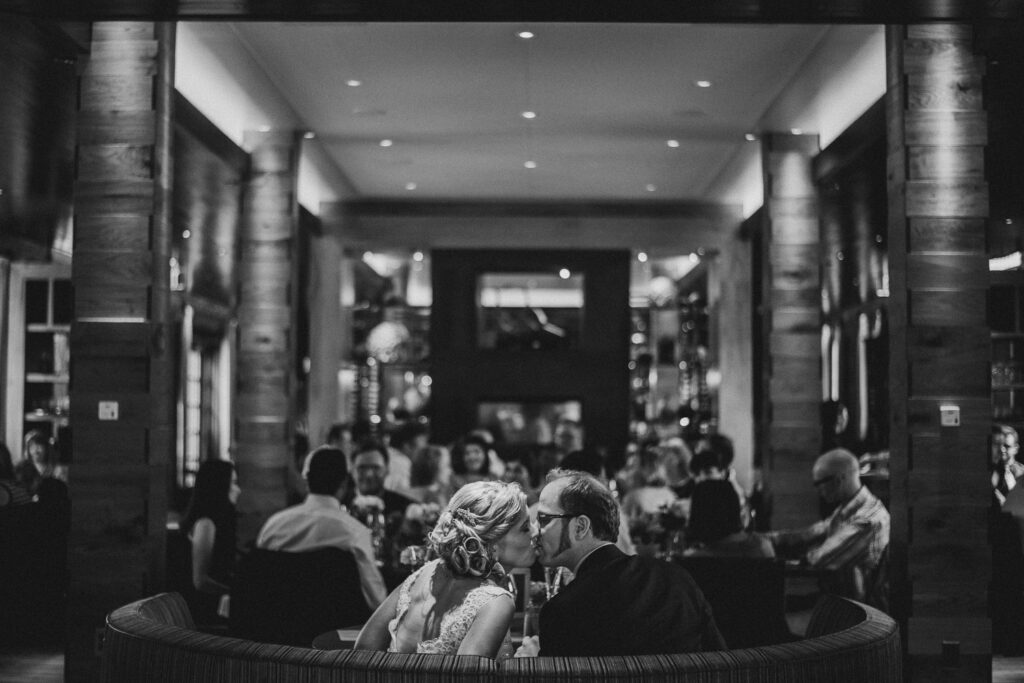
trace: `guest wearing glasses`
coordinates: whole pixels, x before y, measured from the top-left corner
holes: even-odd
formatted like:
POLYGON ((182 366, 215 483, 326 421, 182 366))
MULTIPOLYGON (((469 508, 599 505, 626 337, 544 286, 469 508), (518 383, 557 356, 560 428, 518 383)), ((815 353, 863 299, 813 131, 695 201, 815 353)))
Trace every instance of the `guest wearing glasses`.
POLYGON ((541 493, 537 513, 538 528, 538 560, 545 566, 565 566, 574 572, 575 580, 546 602, 540 614, 539 637, 527 637, 516 656, 584 656, 662 654, 724 649, 725 645, 706 600, 690 575, 677 565, 652 558, 626 555, 615 546, 619 523, 619 508, 610 490, 596 478, 584 472, 553 471, 541 493))
POLYGON ((858 459, 850 452, 841 448, 828 451, 816 460, 812 472, 814 485, 825 502, 837 506, 828 517, 803 529, 771 532, 767 536, 779 554, 786 556, 799 555, 809 566, 835 571, 836 585, 830 587, 832 592, 885 609, 887 605, 887 569, 882 565, 889 543, 890 515, 880 500, 861 484, 858 459))
POLYGON ((991 453, 991 477, 994 495, 999 506, 1004 505, 1010 491, 1018 486, 1021 478, 1024 474, 1024 465, 1017 461, 1016 457, 1019 450, 1019 438, 1016 429, 1002 424, 992 426, 991 453))

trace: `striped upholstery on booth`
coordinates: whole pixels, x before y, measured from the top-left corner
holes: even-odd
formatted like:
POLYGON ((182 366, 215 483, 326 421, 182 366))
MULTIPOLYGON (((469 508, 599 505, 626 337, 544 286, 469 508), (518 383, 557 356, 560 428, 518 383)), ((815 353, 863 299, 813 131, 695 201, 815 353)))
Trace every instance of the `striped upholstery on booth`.
POLYGON ((200 681, 218 683, 232 681, 288 681, 298 683, 411 682, 566 681, 579 683, 653 681, 657 682, 752 683, 763 681, 805 683, 859 681, 890 683, 902 681, 900 641, 895 622, 885 614, 856 602, 825 596, 816 608, 810 627, 814 637, 785 644, 737 650, 691 654, 585 658, 554 657, 513 659, 499 665, 489 659, 469 656, 401 654, 350 650, 326 651, 254 642, 197 632, 190 626, 192 619, 180 595, 165 593, 122 607, 108 616, 103 653, 102 681, 109 683, 125 681, 200 681))
POLYGON ((898 682, 902 680, 901 649, 897 626, 890 617, 868 606, 832 596, 823 596, 813 615, 814 637, 779 645, 724 651, 670 655, 590 658, 584 657, 559 657, 513 660, 502 665, 501 678, 506 682, 552 681, 625 683, 639 680, 655 682, 709 682, 726 681, 737 683, 768 681, 811 683, 830 681, 870 681, 874 683, 898 682))
POLYGON ((186 681, 221 682, 267 680, 301 683, 384 682, 497 681, 497 665, 489 658, 448 655, 395 654, 349 650, 325 651, 256 642, 202 633, 195 630, 185 602, 178 593, 165 593, 121 607, 108 616, 102 655, 102 682, 145 681, 155 683, 186 681))

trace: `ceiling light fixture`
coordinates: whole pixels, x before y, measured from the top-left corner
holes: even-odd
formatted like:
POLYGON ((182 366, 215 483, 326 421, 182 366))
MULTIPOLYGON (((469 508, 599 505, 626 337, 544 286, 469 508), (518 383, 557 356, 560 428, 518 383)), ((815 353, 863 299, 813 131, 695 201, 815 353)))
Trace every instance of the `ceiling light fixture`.
POLYGON ((533 119, 537 116, 536 112, 532 111, 523 111, 521 114, 522 117, 526 119, 533 119))
POLYGON ((571 275, 570 269, 565 268, 559 269, 559 277, 564 280, 569 279, 571 275))
POLYGON ((303 138, 306 139, 313 139, 317 136, 316 135, 313 131, 308 131, 304 133, 303 138))
POLYGON ((524 40, 529 40, 535 37, 535 35, 533 32, 526 30, 516 33, 517 37, 524 40))
POLYGON ((791 134, 795 135, 799 135, 803 134, 803 130, 800 128, 795 127, 790 130, 791 134))
POLYGON ((349 79, 345 81, 345 85, 349 87, 358 87, 362 85, 362 81, 355 79, 349 79))
POLYGON ((637 256, 637 260, 641 263, 645 263, 648 259, 648 255, 644 252, 640 251, 642 252, 638 252, 637 256))
POLYGON ((418 189, 417 188, 417 183, 413 182, 409 182, 405 184, 405 189, 410 191, 418 189))
POLYGON ((270 126, 264 125, 258 128, 259 133, 260 132, 270 132, 271 128, 270 126))
POLYGON ((698 80, 694 82, 698 87, 703 88, 709 88, 712 86, 712 82, 708 80, 698 80))
POLYGON ((393 145, 393 141, 390 139, 383 139, 379 142, 379 146, 387 148, 387 147, 391 147, 393 145))
POLYGON ((666 141, 666 145, 671 148, 677 148, 680 146, 680 142, 678 140, 674 139, 670 139, 666 141))
POLYGON ((657 188, 654 184, 647 184, 644 189, 648 192, 655 192, 657 188))
POLYGON ((746 141, 755 141, 757 140, 757 136, 753 133, 745 133, 744 137, 746 141))
POLYGON ((524 167, 528 169, 534 169, 538 166, 537 165, 535 161, 530 160, 524 163, 524 167))
POLYGON ((413 255, 413 260, 417 262, 422 262, 424 259, 424 255, 422 251, 416 251, 413 255))

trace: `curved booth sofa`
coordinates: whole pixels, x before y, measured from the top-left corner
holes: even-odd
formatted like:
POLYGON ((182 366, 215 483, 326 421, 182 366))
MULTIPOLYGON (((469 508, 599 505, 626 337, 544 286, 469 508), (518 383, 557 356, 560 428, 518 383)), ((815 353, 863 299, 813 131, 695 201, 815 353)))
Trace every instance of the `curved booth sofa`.
POLYGON ((841 598, 823 597, 814 610, 805 639, 785 644, 725 651, 672 655, 520 658, 501 663, 475 656, 403 654, 347 650, 330 651, 255 642, 197 632, 187 606, 178 593, 164 593, 121 607, 108 615, 102 654, 102 678, 104 682, 139 681, 292 681, 304 683, 464 681, 468 682, 537 681, 615 682, 660 681, 819 683, 829 681, 868 681, 882 683, 902 681, 901 650, 897 625, 890 617, 870 607, 841 598))

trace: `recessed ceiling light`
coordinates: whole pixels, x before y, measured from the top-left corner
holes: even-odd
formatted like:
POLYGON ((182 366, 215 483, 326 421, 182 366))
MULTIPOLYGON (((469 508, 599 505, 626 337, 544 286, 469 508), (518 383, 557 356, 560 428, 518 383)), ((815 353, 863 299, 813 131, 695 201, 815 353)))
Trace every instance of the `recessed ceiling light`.
POLYGON ((535 169, 537 166, 536 162, 531 160, 532 161, 527 161, 524 163, 524 167, 528 169, 535 169))
POLYGON ((533 32, 526 30, 518 32, 516 35, 521 39, 526 40, 533 39, 535 35, 533 32))
POLYGON ((667 146, 671 148, 677 148, 680 146, 680 142, 678 140, 674 139, 670 139, 666 141, 667 146))
POLYGON ((189 229, 185 229, 182 233, 182 237, 185 239, 189 239, 191 235, 191 231, 189 229))
POLYGON ((757 138, 756 134, 750 133, 745 133, 744 137, 746 141, 755 141, 757 138))
POLYGON ((803 130, 800 128, 791 128, 791 134, 795 135, 799 135, 803 134, 803 130))
POLYGON ((522 117, 526 119, 533 119, 537 116, 536 112, 532 111, 523 111, 521 114, 522 117))
POLYGON ((303 135, 304 139, 313 139, 317 136, 316 135, 313 131, 308 131, 303 135))
POLYGON ((409 182, 405 184, 405 189, 411 191, 417 189, 417 183, 413 182, 409 182))
POLYGON ((571 275, 570 269, 565 268, 559 269, 559 277, 562 279, 569 279, 571 275))
POLYGON ((383 139, 379 141, 379 146, 384 147, 390 147, 393 145, 393 141, 390 139, 383 139))
POLYGON ((413 255, 413 260, 417 262, 422 262, 424 258, 424 255, 422 251, 416 251, 413 255))
POLYGON ((345 81, 345 85, 349 87, 358 87, 362 85, 362 81, 355 79, 349 79, 345 81))
POLYGON ((652 184, 647 184, 644 189, 648 192, 655 192, 657 188, 656 185, 652 184))
POLYGON ((648 255, 644 252, 638 252, 637 256, 637 260, 642 263, 645 263, 648 259, 648 255))
POLYGON ((694 82, 698 87, 703 88, 709 88, 712 86, 712 82, 708 80, 698 80, 694 82))

